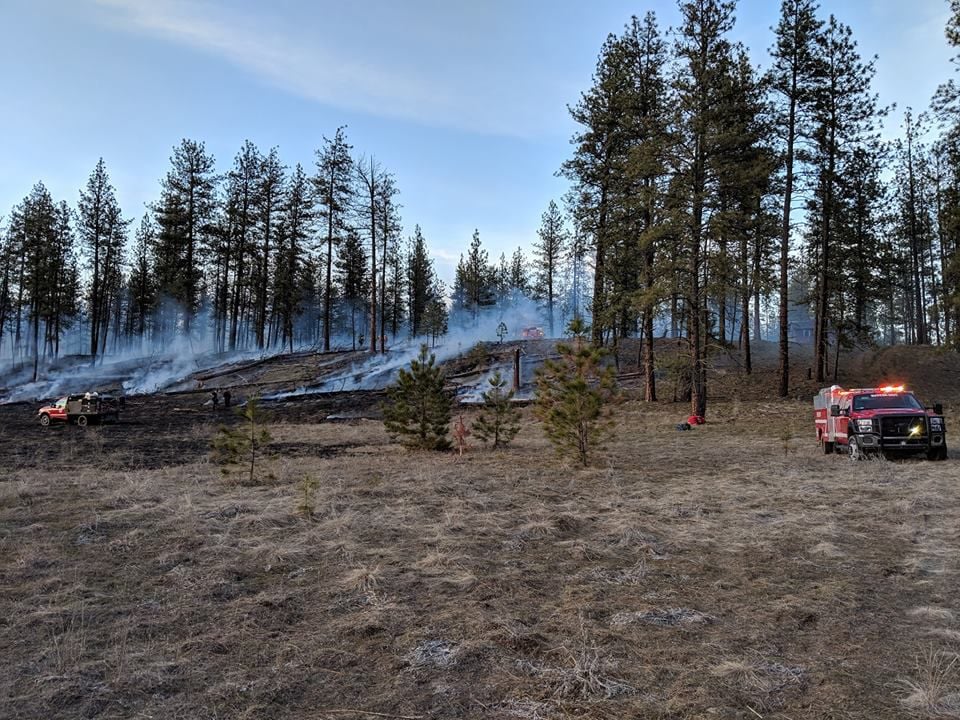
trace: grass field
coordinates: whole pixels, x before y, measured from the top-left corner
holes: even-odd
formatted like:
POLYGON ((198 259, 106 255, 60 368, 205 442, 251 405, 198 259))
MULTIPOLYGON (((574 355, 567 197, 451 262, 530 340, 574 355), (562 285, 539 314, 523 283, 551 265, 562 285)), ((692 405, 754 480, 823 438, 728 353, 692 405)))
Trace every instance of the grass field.
MULTIPOLYGON (((616 433, 595 466, 582 470, 557 460, 529 415, 516 442, 504 452, 473 447, 463 456, 409 452, 392 443, 377 420, 317 424, 279 419, 270 427, 278 454, 263 465, 263 480, 252 486, 224 476, 197 450, 171 462, 168 442, 183 430, 175 424, 142 439, 139 467, 127 448, 112 454, 112 428, 56 428, 52 434, 1 438, 3 445, 45 442, 43 463, 9 472, 0 490, 0 717, 309 718, 415 717, 420 718, 821 718, 960 717, 960 689, 957 561, 960 539, 957 462, 875 461, 856 464, 817 451, 807 402, 714 402, 708 424, 687 433, 673 428, 682 406, 626 401, 617 408, 616 433), (304 477, 317 485, 304 512, 304 477), (156 448, 165 454, 162 468, 149 460, 156 448)), ((197 420, 189 435, 212 435, 216 425, 197 420)))
POLYGON ((271 428, 273 457, 264 463, 255 486, 222 475, 205 452, 217 424, 207 413, 146 398, 119 427, 39 429, 22 405, 1 410, 0 453, 18 458, 0 486, 0 718, 211 718, 837 718, 960 717, 960 601, 957 566, 960 548, 960 468, 955 451, 946 463, 878 460, 856 464, 817 450, 808 402, 727 399, 712 402, 707 426, 677 433, 684 406, 626 400, 616 408, 616 433, 592 467, 582 470, 557 459, 528 411, 516 443, 502 452, 473 447, 463 456, 410 452, 390 441, 378 420, 321 423, 280 407, 271 428), (311 514, 303 511, 305 478, 315 481, 311 514), (147 422, 162 409, 165 423, 147 422))

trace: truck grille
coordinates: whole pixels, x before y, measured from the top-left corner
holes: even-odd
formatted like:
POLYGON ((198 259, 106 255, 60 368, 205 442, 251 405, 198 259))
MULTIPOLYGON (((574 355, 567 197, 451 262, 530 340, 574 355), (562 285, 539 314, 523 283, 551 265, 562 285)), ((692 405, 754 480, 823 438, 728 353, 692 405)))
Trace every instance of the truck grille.
POLYGON ((881 435, 884 443, 893 443, 903 446, 925 446, 927 442, 927 425, 925 417, 911 416, 881 417, 881 435), (911 429, 919 425, 921 429, 918 434, 911 434, 911 429))

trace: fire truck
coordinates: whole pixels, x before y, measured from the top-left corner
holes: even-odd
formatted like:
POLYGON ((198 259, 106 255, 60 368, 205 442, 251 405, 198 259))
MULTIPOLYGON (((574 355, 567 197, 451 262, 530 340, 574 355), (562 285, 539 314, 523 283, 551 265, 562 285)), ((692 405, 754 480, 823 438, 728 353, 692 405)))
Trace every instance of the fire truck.
POLYGON ((814 398, 814 415, 817 440, 826 455, 845 448, 851 460, 860 460, 870 453, 925 453, 929 460, 945 460, 947 456, 946 427, 941 405, 937 403, 931 408, 924 407, 913 394, 901 385, 887 385, 883 387, 847 389, 835 385, 821 390, 814 398))
POLYGON ((80 426, 85 426, 91 422, 99 422, 110 420, 115 422, 119 420, 120 401, 115 397, 94 392, 88 392, 83 394, 69 395, 61 398, 51 405, 42 407, 38 411, 39 421, 42 426, 49 426, 52 421, 73 422, 80 426))

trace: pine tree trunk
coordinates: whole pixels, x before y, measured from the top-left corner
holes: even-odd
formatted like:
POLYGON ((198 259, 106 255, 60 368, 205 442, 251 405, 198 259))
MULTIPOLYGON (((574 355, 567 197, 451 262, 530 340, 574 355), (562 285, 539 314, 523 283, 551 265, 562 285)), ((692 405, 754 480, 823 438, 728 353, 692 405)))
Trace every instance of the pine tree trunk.
POLYGON ((789 287, 788 281, 789 249, 791 223, 792 197, 794 181, 794 147, 796 131, 796 97, 798 82, 798 72, 795 62, 792 70, 787 129, 787 142, 785 168, 784 200, 781 227, 781 238, 779 272, 779 357, 778 373, 779 381, 778 393, 779 397, 787 397, 789 390, 789 287))
MULTIPOLYGON (((331 333, 330 328, 331 323, 332 277, 332 251, 334 220, 332 189, 328 199, 328 219, 325 267, 324 305, 323 322, 323 352, 330 352, 331 333)), ((333 188, 334 174, 331 168, 330 187, 333 188)))

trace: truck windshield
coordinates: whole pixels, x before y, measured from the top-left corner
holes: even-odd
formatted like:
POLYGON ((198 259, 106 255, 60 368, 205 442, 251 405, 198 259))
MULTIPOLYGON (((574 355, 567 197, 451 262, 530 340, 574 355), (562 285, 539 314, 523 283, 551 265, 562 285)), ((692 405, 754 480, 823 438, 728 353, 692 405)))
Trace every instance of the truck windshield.
POLYGON ((853 403, 853 411, 865 410, 886 409, 905 409, 922 410, 922 406, 911 393, 902 393, 898 394, 876 394, 855 396, 853 403))

